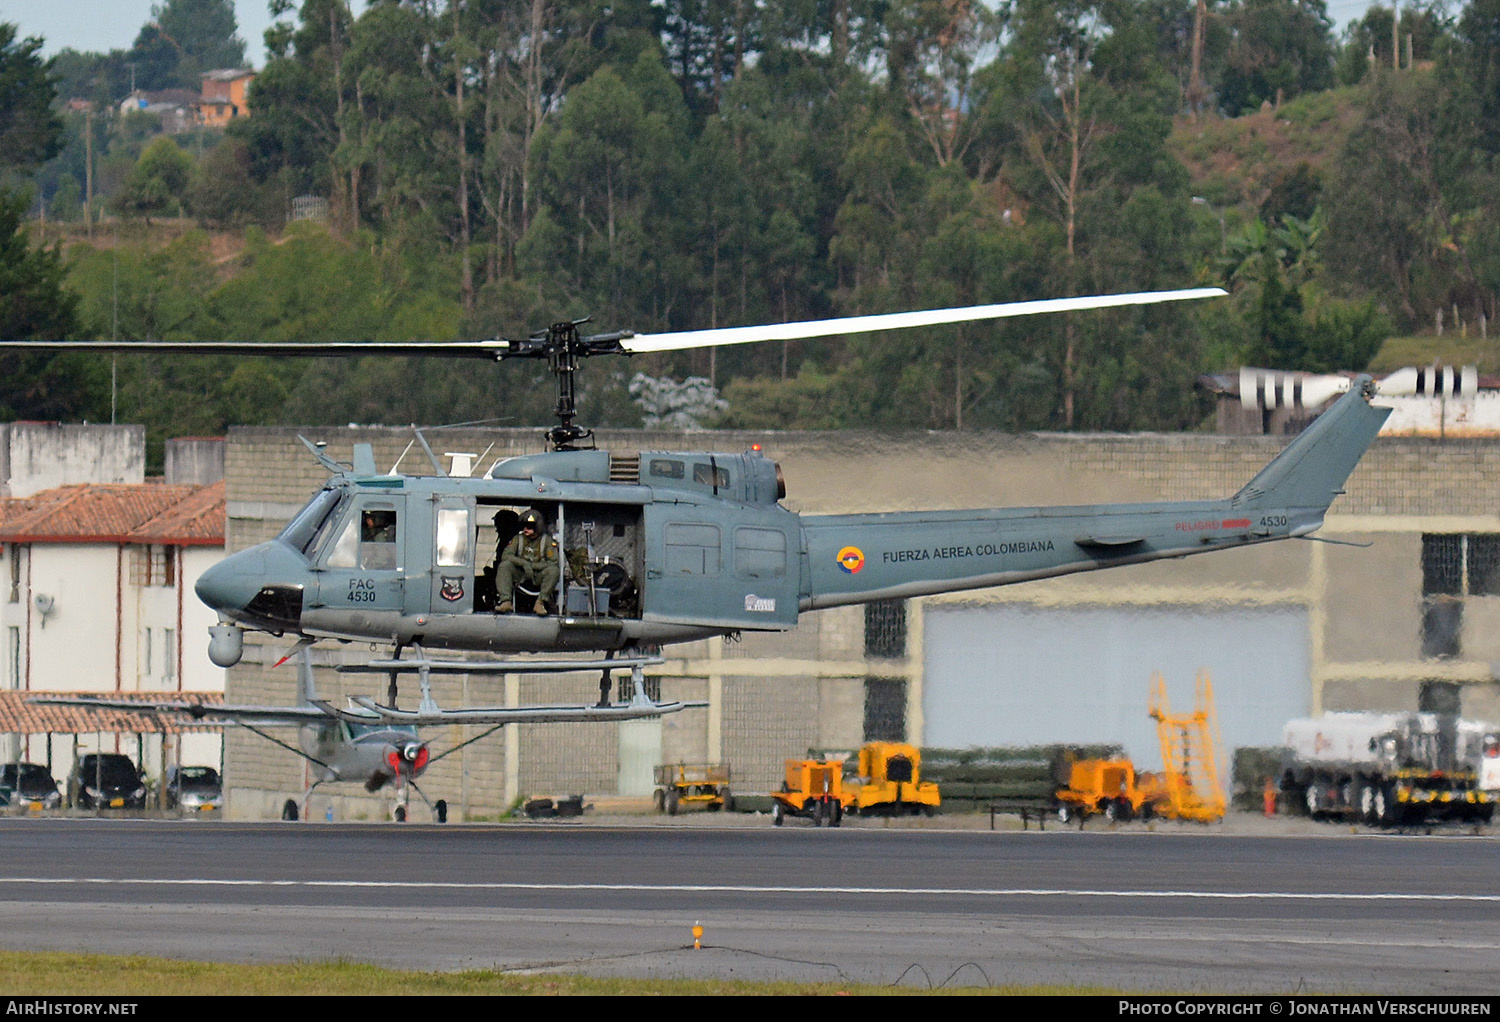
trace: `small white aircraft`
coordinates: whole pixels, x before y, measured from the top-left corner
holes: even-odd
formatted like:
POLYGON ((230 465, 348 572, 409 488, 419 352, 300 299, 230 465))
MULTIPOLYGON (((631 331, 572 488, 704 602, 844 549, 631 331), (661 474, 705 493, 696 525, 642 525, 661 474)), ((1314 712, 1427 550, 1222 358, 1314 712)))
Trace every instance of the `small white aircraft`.
POLYGON ((660 657, 626 657, 592 660, 439 661, 426 659, 418 648, 416 657, 337 668, 341 671, 388 673, 417 672, 421 686, 421 701, 416 711, 380 704, 369 697, 351 697, 349 707, 339 708, 316 696, 307 639, 276 663, 276 667, 298 653, 302 702, 292 706, 250 705, 214 705, 170 699, 147 703, 106 696, 45 696, 28 700, 37 704, 119 709, 230 722, 304 758, 319 771, 300 799, 287 799, 281 818, 294 821, 304 816, 313 789, 326 782, 358 782, 372 794, 391 784, 396 789, 395 821, 407 820, 409 791, 415 791, 439 823, 447 821, 446 800, 430 801, 415 782, 432 763, 513 723, 613 722, 656 717, 707 704, 677 701, 653 702, 645 693, 642 668, 664 662, 660 657), (601 670, 601 699, 599 704, 441 709, 430 694, 430 673, 563 673, 601 670), (418 733, 419 726, 454 725, 491 725, 478 735, 435 756, 418 733), (629 702, 611 703, 607 694, 612 671, 630 669, 635 689, 629 702), (299 726, 299 749, 260 729, 267 726, 299 726))

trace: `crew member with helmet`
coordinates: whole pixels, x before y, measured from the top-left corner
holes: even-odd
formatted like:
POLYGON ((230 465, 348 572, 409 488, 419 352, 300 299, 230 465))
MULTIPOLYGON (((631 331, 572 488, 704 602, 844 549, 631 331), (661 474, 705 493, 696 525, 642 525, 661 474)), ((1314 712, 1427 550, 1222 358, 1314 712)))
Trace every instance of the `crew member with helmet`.
POLYGON ((534 509, 525 512, 521 518, 521 531, 505 547, 501 557, 496 579, 496 586, 499 602, 496 608, 497 613, 511 613, 514 609, 514 591, 517 584, 523 582, 539 590, 534 609, 539 616, 548 614, 548 599, 555 591, 560 578, 559 546, 555 537, 545 533, 542 515, 534 509))

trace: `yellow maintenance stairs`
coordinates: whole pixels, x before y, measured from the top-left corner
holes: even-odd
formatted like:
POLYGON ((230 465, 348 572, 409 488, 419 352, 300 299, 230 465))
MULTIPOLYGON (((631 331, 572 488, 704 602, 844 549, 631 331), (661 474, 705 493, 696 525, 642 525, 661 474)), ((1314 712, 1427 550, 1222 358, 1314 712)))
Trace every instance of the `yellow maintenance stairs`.
POLYGON ((1223 819, 1227 804, 1219 778, 1218 749, 1221 743, 1215 714, 1211 681, 1206 670, 1197 675, 1197 704, 1194 712, 1184 716, 1172 716, 1168 702, 1164 677, 1159 673, 1153 673, 1150 714, 1157 724, 1164 769, 1159 781, 1162 789, 1151 798, 1155 815, 1198 822, 1213 822, 1223 819))

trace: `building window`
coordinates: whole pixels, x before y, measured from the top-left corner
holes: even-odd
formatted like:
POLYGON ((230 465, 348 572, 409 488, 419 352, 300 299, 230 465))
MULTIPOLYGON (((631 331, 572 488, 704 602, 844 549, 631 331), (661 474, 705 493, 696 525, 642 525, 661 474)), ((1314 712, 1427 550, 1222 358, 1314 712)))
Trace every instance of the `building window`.
MULTIPOLYGON (((621 675, 616 680, 618 699, 622 702, 628 702, 635 697, 636 691, 633 677, 629 675, 621 675)), ((654 702, 661 702, 661 678, 657 676, 648 676, 642 678, 642 686, 647 697, 654 702)))
POLYGON ((20 603, 21 576, 20 563, 20 546, 12 543, 8 548, 8 555, 10 579, 10 588, 9 603, 20 603))
POLYGON ((174 587, 176 583, 177 570, 176 559, 177 548, 170 546, 161 547, 163 554, 162 586, 174 587))
POLYGON ((8 650, 9 654, 8 663, 8 680, 9 688, 16 690, 21 689, 21 646, 20 627, 11 625, 7 630, 8 634, 8 650))
POLYGON ((864 741, 906 741, 906 682, 902 679, 867 677, 865 683, 864 741))
POLYGON ((888 600, 865 604, 865 654, 867 658, 904 659, 907 654, 907 623, 906 600, 888 600))
POLYGON ((1500 595, 1500 534, 1423 534, 1421 550, 1422 594, 1421 656, 1428 658, 1450 658, 1460 656, 1464 599, 1469 597, 1500 595))
POLYGON ((152 629, 146 628, 144 632, 143 657, 144 665, 143 676, 149 678, 152 674, 153 651, 152 644, 152 629))
POLYGON ((163 630, 163 676, 168 680, 174 680, 176 676, 175 665, 176 660, 175 629, 168 628, 163 630))

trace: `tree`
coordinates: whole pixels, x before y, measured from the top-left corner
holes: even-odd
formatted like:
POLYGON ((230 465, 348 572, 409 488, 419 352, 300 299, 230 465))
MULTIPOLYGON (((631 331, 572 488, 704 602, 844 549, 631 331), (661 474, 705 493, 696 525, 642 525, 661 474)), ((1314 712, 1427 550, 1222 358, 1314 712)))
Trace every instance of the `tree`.
POLYGON ((151 90, 171 88, 198 89, 203 73, 216 69, 244 66, 245 43, 239 39, 232 0, 166 0, 151 8, 152 19, 141 28, 131 50, 131 62, 135 68, 136 87, 151 90))
POLYGON ((193 171, 193 160, 169 137, 163 134, 145 148, 125 185, 114 197, 114 206, 127 216, 142 216, 149 222, 151 216, 181 211, 193 171))
MULTIPOLYGON (((65 287, 65 271, 58 250, 32 246, 23 218, 29 202, 24 194, 0 186, 0 338, 58 340, 75 335, 77 300, 65 287)), ((53 90, 44 61, 38 56, 41 40, 29 39, 16 43, 14 25, 0 23, 0 175, 29 171, 53 156, 61 147, 61 123, 52 111, 53 90)), ((62 407, 79 395, 71 372, 51 373, 52 365, 77 369, 69 360, 48 356, 24 357, 8 356, 0 360, 0 417, 58 417, 62 407)))
MULTIPOLYGON (((24 340, 63 340, 77 335, 77 299, 65 285, 66 271, 58 251, 31 245, 24 223, 25 199, 12 191, 0 190, 0 337, 24 340)), ((58 355, 0 356, 0 422, 19 418, 56 419, 85 414, 99 406, 89 403, 89 361, 74 356, 58 355)))
POLYGON ((1231 117, 1258 109, 1263 103, 1278 104, 1301 93, 1324 90, 1334 85, 1334 48, 1331 36, 1331 24, 1324 0, 1237 0, 1224 15, 1233 34, 1219 88, 1220 105, 1231 117))
POLYGON ((1333 165, 1322 194, 1329 232, 1326 256, 1330 268, 1358 294, 1377 294, 1404 329, 1417 328, 1445 299, 1446 285, 1432 275, 1451 217, 1439 183, 1438 107, 1437 82, 1432 75, 1405 75, 1377 68, 1366 85, 1364 117, 1351 133, 1333 165))
POLYGON ((969 113, 972 104, 973 78, 978 62, 998 39, 1002 21, 986 4, 970 0, 903 0, 893 4, 886 18, 889 31, 888 67, 893 86, 905 99, 908 112, 941 167, 963 156, 972 138, 969 113))
POLYGON ((184 64, 179 73, 190 73, 195 86, 199 74, 211 70, 243 67, 245 60, 245 44, 237 35, 237 25, 232 0, 167 0, 152 8, 153 19, 163 35, 179 47, 184 64))
MULTIPOLYGON (((1049 272, 1035 282, 1045 295, 1140 289, 1187 277, 1184 243, 1189 233, 1187 173, 1165 148, 1180 90, 1159 62, 1157 34, 1134 4, 1083 0, 1018 0, 1010 7, 1009 38, 1004 56, 986 74, 985 145, 990 163, 1002 168, 1001 181, 1014 191, 1013 210, 1026 218, 1034 259, 1049 272), (1038 229, 1047 220, 1052 231, 1038 229)), ((1100 427, 1120 421, 1119 409, 1130 405, 1130 388, 1153 377, 1180 376, 1183 334, 1150 312, 1128 316, 1064 316, 1058 324, 1020 325, 1037 346, 1053 349, 1061 426, 1086 423, 1100 427)))
POLYGON ((48 75, 48 65, 39 55, 43 40, 32 38, 16 42, 16 26, 0 22, 0 169, 25 171, 46 162, 61 149, 62 123, 53 109, 54 90, 48 75))

